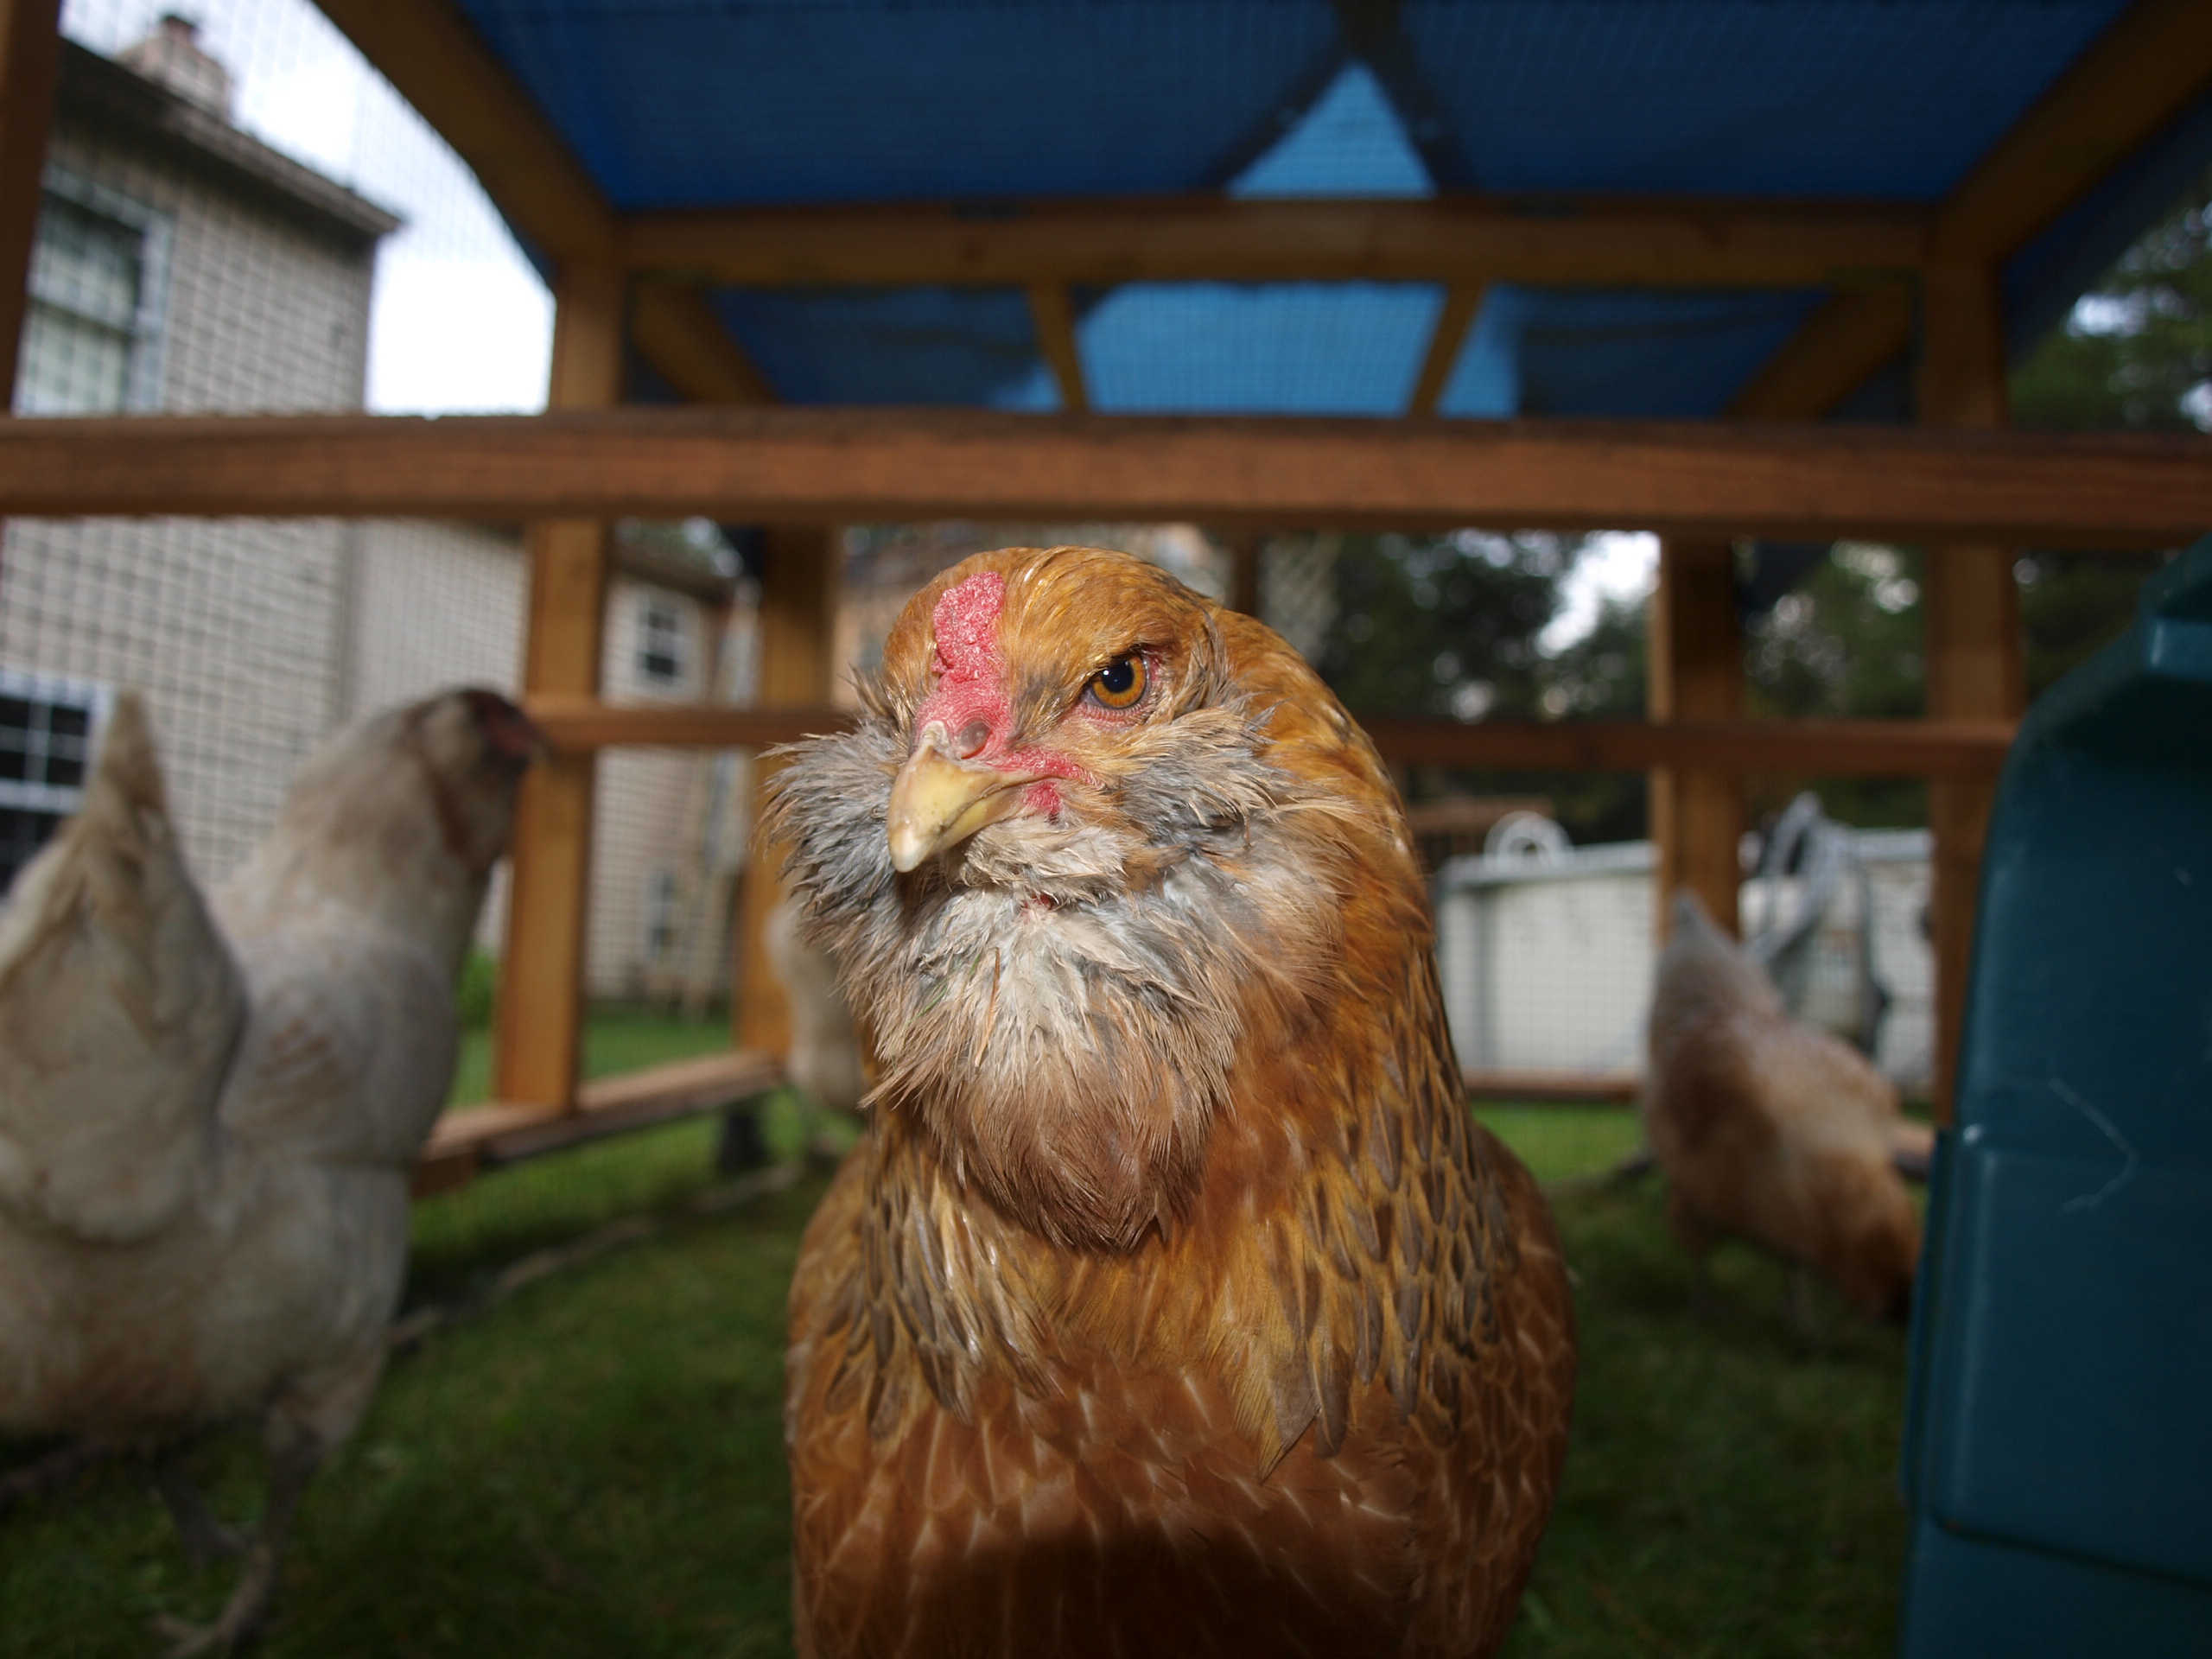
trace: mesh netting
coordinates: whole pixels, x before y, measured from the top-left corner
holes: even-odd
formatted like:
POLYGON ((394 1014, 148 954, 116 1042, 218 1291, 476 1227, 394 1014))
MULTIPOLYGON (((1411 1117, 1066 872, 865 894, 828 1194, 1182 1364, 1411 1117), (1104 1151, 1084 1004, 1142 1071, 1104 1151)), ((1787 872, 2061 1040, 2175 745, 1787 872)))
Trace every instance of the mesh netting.
MULTIPOLYGON (((16 404, 27 414, 531 408, 542 406, 550 313, 543 286, 467 168, 305 0, 224 0, 186 27, 149 0, 71 0, 16 404)), ((515 690, 519 680, 528 563, 518 528, 410 521, 84 519, 10 522, 0 571, 0 876, 11 873, 81 798, 82 777, 60 753, 70 722, 94 723, 118 690, 135 686, 149 697, 186 856, 205 882, 221 881, 267 830, 290 779, 317 743, 344 720, 464 681, 515 690)), ((648 998, 701 1012, 728 995, 730 912, 749 797, 741 756, 634 750, 608 755, 599 807, 587 978, 599 997, 648 998)), ((732 548, 714 527, 627 526, 618 531, 606 613, 604 685, 611 698, 700 702, 741 694, 752 611, 732 548)), ((504 893, 495 889, 480 937, 493 946, 502 932, 504 893)))

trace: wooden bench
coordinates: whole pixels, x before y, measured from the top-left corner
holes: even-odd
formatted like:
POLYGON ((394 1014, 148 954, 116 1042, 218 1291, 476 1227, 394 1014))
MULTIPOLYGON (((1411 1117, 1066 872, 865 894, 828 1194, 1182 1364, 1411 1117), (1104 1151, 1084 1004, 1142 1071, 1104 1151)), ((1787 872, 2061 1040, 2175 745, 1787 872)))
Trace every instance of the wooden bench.
POLYGON ((578 1086, 575 1106, 568 1109, 511 1103, 493 1103, 448 1111, 440 1118, 419 1158, 411 1187, 419 1198, 461 1186, 486 1171, 588 1141, 683 1117, 722 1109, 775 1089, 783 1080, 781 1063, 773 1056, 750 1051, 739 1051, 678 1061, 587 1082, 578 1086))
POLYGON ((1467 1067, 1462 1075, 1470 1098, 1480 1101, 1623 1102, 1634 1100, 1642 1084, 1637 1073, 1560 1071, 1517 1068, 1467 1067))

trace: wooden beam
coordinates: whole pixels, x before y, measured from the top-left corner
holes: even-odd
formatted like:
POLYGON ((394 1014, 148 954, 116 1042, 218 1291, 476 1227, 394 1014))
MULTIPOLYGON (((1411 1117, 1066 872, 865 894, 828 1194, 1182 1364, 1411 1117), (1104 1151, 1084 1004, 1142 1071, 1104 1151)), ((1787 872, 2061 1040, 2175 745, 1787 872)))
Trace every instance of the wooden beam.
MULTIPOLYGON (((1668 721, 1479 721, 1370 715, 1359 721, 1384 759, 1395 764, 1523 770, 1640 771, 1656 766, 1693 766, 1726 772, 1889 777, 1995 776, 2015 731, 2010 720, 1796 721, 1679 718, 1668 721)), ((532 696, 525 706, 558 751, 581 751, 626 745, 754 748, 850 728, 853 713, 820 702, 772 709, 675 704, 612 705, 575 697, 532 696)))
POLYGON ((1408 407, 1408 413, 1417 417, 1434 415, 1481 305, 1487 285, 1475 282, 1459 282, 1449 287, 1431 336, 1408 407))
MULTIPOLYGON (((493 1090, 505 1101, 567 1109, 574 1106, 584 1011, 584 969, 595 783, 594 755, 566 752, 531 770, 519 798, 512 842, 512 874, 493 1066, 493 1090)), ((523 683, 525 694, 594 696, 599 690, 603 605, 607 562, 606 524, 589 518, 533 523, 526 536, 531 568, 523 683)), ((558 282, 549 404, 558 409, 612 404, 620 393, 623 283, 612 266, 578 264, 563 269, 558 282)))
MULTIPOLYGON (((2138 0, 1980 162, 1938 211, 1927 245, 1931 259, 2000 264, 2164 130, 2212 86, 2212 8, 2201 0, 2138 0)), ((1904 351, 1910 339, 1911 313, 1878 287, 1859 295, 1842 295, 1820 312, 1740 395, 1730 412, 1743 418, 1813 418, 1824 415, 1904 351)))
POLYGON ((2013 725, 2005 721, 1758 721, 1682 717, 1666 721, 1461 722, 1367 716, 1360 720, 1385 761, 1404 765, 1523 769, 1638 771, 1665 765, 1730 772, 1904 777, 1947 775, 1995 776, 2011 741, 2013 725))
POLYGON ((1925 426, 1988 432, 2010 424, 2000 277, 1994 265, 1963 261, 1938 264, 1924 273, 1920 292, 1922 321, 1920 353, 1916 366, 1915 392, 1917 418, 1925 426))
POLYGON ((1090 406, 1082 366, 1072 303, 1066 284, 1041 281, 1027 285, 1027 302, 1039 345, 1054 375, 1064 410, 1073 413, 1087 412, 1090 406))
POLYGON ((480 1173, 604 1137, 723 1108, 774 1089, 781 1081, 781 1067, 772 1057, 740 1052, 702 1056, 580 1084, 573 1111, 551 1110, 541 1105, 497 1102, 448 1112, 440 1118, 417 1160, 411 1194, 418 1198, 457 1187, 480 1173))
POLYGON ((1463 1071, 1463 1081, 1469 1097, 1484 1101, 1610 1102, 1626 1104, 1637 1099, 1643 1084, 1640 1072, 1586 1072, 1490 1067, 1468 1067, 1463 1071))
MULTIPOLYGON (((1743 645, 1737 615, 1733 543, 1667 538, 1662 544, 1657 582, 1649 613, 1647 707, 1659 729, 1677 720, 1736 721, 1742 714, 1744 678, 1743 645)), ((1738 843, 1744 828, 1741 773, 1725 767, 1675 765, 1655 767, 1649 776, 1649 823, 1656 850, 1654 917, 1662 941, 1671 931, 1673 894, 1684 887, 1697 894, 1717 925, 1732 935, 1738 931, 1738 843)))
POLYGON ((0 411, 11 404, 21 341, 28 307, 27 288, 41 206, 45 157, 52 121, 59 61, 59 0, 0 0, 0 411))
POLYGON ((1226 603, 1230 609, 1257 618, 1262 614, 1263 563, 1266 543, 1265 535, 1257 529, 1247 528, 1229 533, 1227 539, 1231 564, 1226 603))
POLYGON ((631 344, 675 392, 690 403, 766 406, 779 401, 773 388, 749 354, 715 315, 705 295, 698 289, 654 281, 639 281, 631 296, 631 344))
POLYGON ((839 523, 964 517, 1008 521, 1179 520, 1288 527, 1645 527, 1666 533, 2031 541, 2051 547, 2175 546, 2212 527, 2212 440, 2182 435, 2029 433, 1579 422, 1408 422, 1020 416, 965 410, 627 409, 518 416, 155 416, 13 421, 0 431, 0 515, 393 516, 487 519, 702 514, 724 521, 839 523))
POLYGON ((1109 284, 1136 281, 1411 281, 1700 287, 1846 286, 1911 270, 1925 255, 1926 210, 1880 205, 1710 200, 1436 198, 1413 200, 1230 199, 1211 195, 994 204, 987 210, 939 204, 715 209, 627 215, 620 225, 620 257, 632 270, 740 286, 1109 284))
POLYGON ((1940 212, 1930 248, 1933 257, 1993 263, 2008 257, 2197 103, 2212 86, 2212 8, 2201 0, 2138 0, 2088 50, 1955 191, 1940 212))
POLYGON ((1731 419, 1762 421, 1817 419, 1833 410, 1884 365, 1896 359, 1910 344, 1913 327, 1915 293, 1908 284, 1898 284, 1840 292, 1825 302, 1798 334, 1739 391, 1726 412, 1731 419))
MULTIPOLYGON (((616 223, 594 181, 451 0, 326 0, 321 9, 461 156, 519 235, 558 265, 604 262, 614 245, 616 223)), ((639 284, 634 317, 636 348, 679 394, 695 401, 753 404, 775 402, 772 387, 698 296, 658 284, 639 284)))
MULTIPOLYGON (((1931 718, 2015 719, 2024 707, 2024 649, 2012 547, 1990 541, 1932 549, 1923 573, 1926 705, 1931 718)), ((1931 425, 1984 429, 2001 426, 2008 420, 2000 283, 1995 266, 1948 261, 1929 270, 1923 285, 1922 347, 1916 389, 1920 418, 1931 425)), ((1930 782, 1929 818, 1934 841, 1932 929, 1936 965, 1936 1042, 1934 1102, 1939 1122, 1950 1121, 1971 958, 1982 853, 1996 786, 1993 779, 1948 779, 1930 782)))
POLYGON ((537 695, 524 697, 524 709, 556 751, 581 753, 625 746, 757 749, 798 741, 808 736, 847 729, 852 718, 846 711, 826 706, 775 708, 678 703, 607 704, 588 696, 537 695))
MULTIPOLYGON (((817 718, 835 687, 833 639, 841 578, 842 542, 837 531, 778 524, 769 530, 763 550, 760 602, 760 656, 755 711, 803 709, 807 730, 828 730, 817 718)), ((791 1024, 787 998, 772 968, 763 941, 765 920, 785 892, 780 874, 786 849, 756 833, 742 879, 732 1033, 738 1047, 782 1058, 790 1050, 791 1024)), ((753 769, 755 808, 782 761, 765 758, 753 769)))
POLYGON ((518 233, 557 264, 605 259, 614 245, 615 220, 593 180, 525 92, 492 53, 452 0, 316 0, 321 9, 467 164, 518 233))

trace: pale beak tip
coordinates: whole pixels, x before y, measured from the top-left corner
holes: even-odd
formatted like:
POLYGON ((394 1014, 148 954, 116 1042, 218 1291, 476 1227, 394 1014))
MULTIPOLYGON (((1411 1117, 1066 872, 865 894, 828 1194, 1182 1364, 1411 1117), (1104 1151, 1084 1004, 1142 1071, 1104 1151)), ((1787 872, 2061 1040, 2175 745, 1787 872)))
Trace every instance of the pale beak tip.
POLYGON ((899 874, 910 873, 921 863, 930 850, 927 839, 915 832, 912 825, 900 823, 888 830, 887 841, 893 869, 899 874))

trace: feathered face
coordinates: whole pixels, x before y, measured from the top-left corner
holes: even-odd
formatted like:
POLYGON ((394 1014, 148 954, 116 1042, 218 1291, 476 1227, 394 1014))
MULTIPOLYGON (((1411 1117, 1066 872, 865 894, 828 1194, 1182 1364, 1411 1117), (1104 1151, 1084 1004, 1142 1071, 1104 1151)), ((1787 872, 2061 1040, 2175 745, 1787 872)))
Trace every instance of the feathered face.
MULTIPOLYGON (((1154 567, 1118 553, 1012 549, 969 559, 915 598, 893 629, 857 732, 808 744, 777 783, 777 833, 792 846, 789 874, 885 1066, 874 1103, 913 1114, 955 1171, 1022 1224, 1065 1244, 1124 1249, 1173 1217, 1191 1182, 1209 1123, 1224 1103, 1237 1046, 1256 1022, 1294 1019, 1313 997, 1337 919, 1329 891, 1336 862, 1300 822, 1338 807, 1272 761, 1270 723, 1286 689, 1280 669, 1262 686, 1233 659, 1214 608, 1154 567)), ((1328 696, 1299 664, 1294 694, 1328 696)))
POLYGON ((448 692, 410 707, 403 716, 405 744, 424 766, 448 845, 473 873, 486 873, 504 850, 512 823, 518 781, 529 766, 549 751, 543 735, 520 709, 496 691, 471 687, 448 692))

